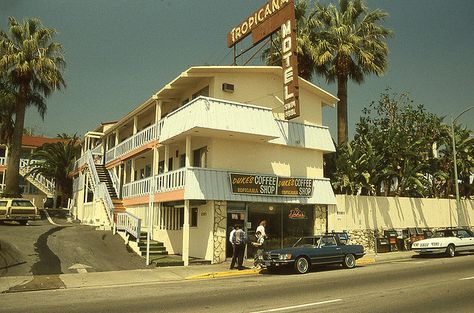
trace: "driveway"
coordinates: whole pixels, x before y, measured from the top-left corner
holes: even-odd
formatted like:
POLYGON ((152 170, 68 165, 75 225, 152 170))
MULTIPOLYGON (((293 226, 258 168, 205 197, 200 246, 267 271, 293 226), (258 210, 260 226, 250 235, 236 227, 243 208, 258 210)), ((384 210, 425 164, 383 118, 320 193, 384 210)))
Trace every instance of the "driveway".
POLYGON ((99 231, 94 227, 68 223, 64 220, 55 220, 60 226, 50 224, 47 220, 33 221, 27 226, 23 226, 13 223, 0 224, 0 276, 49 275, 53 275, 66 273, 112 271, 147 268, 144 259, 127 249, 122 238, 117 235, 113 235, 111 231, 99 231))

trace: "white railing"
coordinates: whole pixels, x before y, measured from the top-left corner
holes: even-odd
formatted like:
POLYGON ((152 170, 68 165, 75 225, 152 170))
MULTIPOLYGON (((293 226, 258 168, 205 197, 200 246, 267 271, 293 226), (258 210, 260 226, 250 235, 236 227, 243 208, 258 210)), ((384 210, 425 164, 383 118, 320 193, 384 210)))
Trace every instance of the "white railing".
POLYGON ((128 198, 133 197, 144 196, 150 193, 150 187, 152 178, 155 180, 154 188, 153 192, 165 192, 179 189, 183 189, 185 186, 186 168, 182 168, 180 169, 157 175, 157 176, 147 178, 126 184, 123 187, 122 194, 123 198, 128 198))
POLYGON ((120 184, 119 179, 114 169, 108 169, 108 172, 112 182, 116 195, 119 196, 119 188, 120 184))
POLYGON ((106 162, 110 162, 119 157, 154 140, 158 139, 159 137, 164 120, 162 120, 146 128, 133 135, 132 137, 128 138, 116 146, 112 148, 106 152, 106 162))
POLYGON ((0 184, 0 191, 3 191, 5 187, 5 184, 0 184))
POLYGON ((141 230, 141 219, 132 214, 128 212, 123 212, 125 213, 119 213, 117 214, 117 218, 116 229, 119 230, 123 230, 129 233, 137 239, 138 242, 141 230))
POLYGON ((98 146, 92 149, 92 154, 95 155, 103 155, 102 146, 102 144, 99 144, 98 146))
POLYGON ((74 170, 77 170, 86 164, 86 154, 83 154, 80 158, 76 160, 74 166, 74 170))
POLYGON ((100 181, 97 171, 92 153, 89 149, 85 154, 86 162, 89 169, 90 177, 92 181, 92 187, 95 188, 99 185, 100 181))
POLYGON ((55 184, 54 180, 50 180, 40 174, 32 175, 28 175, 32 169, 35 165, 44 161, 40 160, 20 159, 19 168, 20 166, 20 173, 24 176, 28 174, 27 179, 37 187, 39 188, 44 192, 48 194, 48 196, 53 195, 55 190, 55 184))
POLYGON ((6 158, 4 157, 0 157, 0 165, 5 165, 6 163, 6 158))
POLYGON ((104 182, 103 182, 98 185, 94 191, 94 197, 95 197, 102 200, 104 204, 111 223, 112 225, 113 221, 114 209, 114 205, 111 198, 106 185, 104 182))
POLYGON ((161 174, 154 177, 155 181, 155 191, 160 192, 165 192, 178 189, 182 189, 185 187, 186 169, 185 167, 180 169, 161 174))

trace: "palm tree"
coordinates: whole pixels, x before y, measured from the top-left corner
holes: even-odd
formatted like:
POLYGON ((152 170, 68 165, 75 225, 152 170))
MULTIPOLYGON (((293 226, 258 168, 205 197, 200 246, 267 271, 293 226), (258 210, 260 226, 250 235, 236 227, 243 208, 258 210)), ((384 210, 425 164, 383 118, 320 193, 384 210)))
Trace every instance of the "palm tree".
POLYGON ((75 159, 80 154, 80 142, 77 136, 74 136, 67 140, 54 143, 47 143, 35 150, 35 152, 31 155, 31 159, 38 159, 43 161, 34 164, 28 174, 33 176, 38 175, 42 175, 49 179, 54 179, 56 183, 56 191, 62 195, 61 200, 61 206, 63 207, 67 206, 67 199, 71 197, 72 193, 72 179, 68 174, 73 170, 75 159))
POLYGON ((329 83, 337 81, 339 103, 337 109, 338 131, 338 145, 348 140, 347 113, 347 85, 349 78, 360 85, 364 80, 364 75, 369 74, 381 75, 386 71, 388 50, 386 39, 393 33, 380 24, 388 14, 380 9, 369 11, 363 0, 339 0, 339 9, 332 4, 325 6, 319 3, 315 9, 316 13, 314 17, 319 23, 314 31, 313 45, 313 54, 318 56, 316 63, 317 73, 324 76, 329 83))
POLYGON ((13 92, 9 86, 6 83, 0 82, 0 144, 4 144, 9 146, 12 138, 14 126, 14 119, 13 121, 14 113, 14 103, 15 97, 13 92))
POLYGON ((44 99, 49 96, 52 92, 65 86, 62 74, 65 64, 62 45, 52 40, 56 32, 53 28, 45 28, 39 20, 35 18, 26 19, 21 23, 17 22, 15 18, 9 17, 9 29, 10 35, 0 30, 0 70, 15 90, 15 120, 10 152, 10 156, 8 160, 8 170, 6 176, 6 184, 4 195, 9 196, 20 196, 19 181, 19 165, 21 146, 21 141, 24 125, 25 113, 27 106, 35 106, 43 118, 47 108, 44 99))

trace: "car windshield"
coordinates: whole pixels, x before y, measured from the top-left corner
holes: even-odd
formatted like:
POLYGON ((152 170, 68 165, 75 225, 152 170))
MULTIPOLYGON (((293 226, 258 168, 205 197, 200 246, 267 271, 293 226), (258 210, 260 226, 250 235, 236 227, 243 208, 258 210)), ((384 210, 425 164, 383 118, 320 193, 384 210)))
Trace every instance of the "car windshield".
POLYGON ((433 234, 432 238, 451 237, 455 236, 454 235, 452 231, 448 230, 444 230, 442 231, 437 231, 433 234))
POLYGON ((318 241, 320 237, 305 237, 298 239, 298 240, 293 246, 293 247, 297 247, 312 246, 316 244, 314 243, 318 241))
POLYGON ((33 207, 34 205, 28 200, 12 200, 12 206, 21 207, 19 206, 24 207, 33 207))

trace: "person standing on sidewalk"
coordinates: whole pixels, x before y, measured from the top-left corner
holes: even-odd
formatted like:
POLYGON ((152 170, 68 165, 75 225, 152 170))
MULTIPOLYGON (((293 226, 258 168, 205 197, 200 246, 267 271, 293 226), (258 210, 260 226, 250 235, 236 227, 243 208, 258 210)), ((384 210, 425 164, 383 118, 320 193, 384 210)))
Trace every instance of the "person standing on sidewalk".
POLYGON ((230 232, 229 237, 229 241, 232 247, 232 259, 230 267, 231 270, 234 269, 235 264, 236 256, 235 246, 233 242, 233 237, 236 230, 235 225, 230 232))
POLYGON ((260 232, 260 234, 263 238, 264 239, 268 238, 267 237, 265 229, 267 223, 266 220, 262 220, 256 230, 256 234, 258 232, 260 232))
POLYGON ((244 231, 243 230, 241 225, 236 225, 234 234, 233 234, 232 238, 232 242, 235 248, 234 249, 235 252, 232 259, 230 268, 232 269, 235 264, 236 259, 237 261, 237 265, 238 270, 240 270, 244 269, 243 264, 243 259, 245 250, 246 240, 246 235, 244 231))

